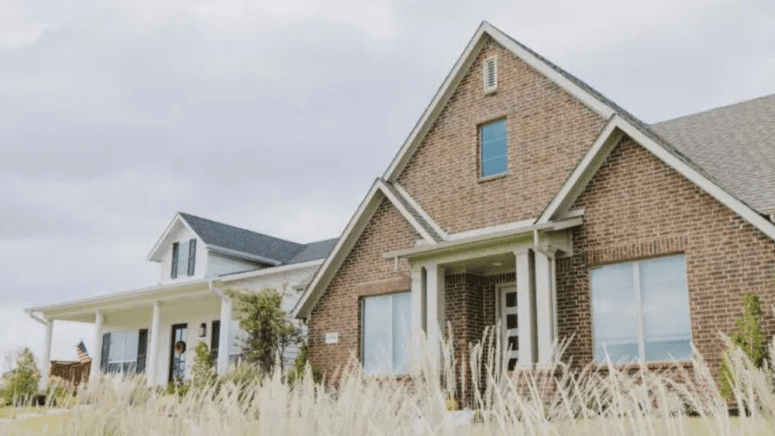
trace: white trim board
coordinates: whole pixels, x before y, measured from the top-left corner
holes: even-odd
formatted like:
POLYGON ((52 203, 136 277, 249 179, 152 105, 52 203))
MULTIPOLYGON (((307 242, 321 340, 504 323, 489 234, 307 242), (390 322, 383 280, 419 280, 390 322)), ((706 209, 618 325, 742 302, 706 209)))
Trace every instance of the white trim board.
POLYGON ((615 146, 625 134, 663 162, 727 207, 770 238, 775 240, 775 225, 677 157, 626 120, 615 114, 605 127, 591 149, 587 152, 553 199, 538 219, 537 224, 546 223, 565 213, 583 191, 595 173, 602 165, 615 146))
POLYGON ((558 86, 605 119, 610 118, 616 111, 598 98, 563 75, 532 53, 528 51, 507 35, 487 22, 483 21, 460 56, 407 138, 397 154, 383 175, 384 179, 389 182, 394 182, 405 167, 414 151, 431 127, 462 79, 468 71, 476 56, 483 47, 484 36, 488 35, 495 41, 549 80, 558 86))

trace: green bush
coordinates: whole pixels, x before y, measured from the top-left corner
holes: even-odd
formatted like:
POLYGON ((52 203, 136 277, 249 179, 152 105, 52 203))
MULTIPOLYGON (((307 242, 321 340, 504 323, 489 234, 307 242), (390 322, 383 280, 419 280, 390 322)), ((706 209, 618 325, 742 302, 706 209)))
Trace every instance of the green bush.
POLYGON ((213 367, 212 357, 206 343, 200 340, 196 346, 194 362, 192 368, 192 375, 191 386, 196 389, 203 389, 211 386, 216 382, 217 377, 213 367))
POLYGON ((2 395, 5 400, 6 404, 11 404, 16 397, 16 401, 27 401, 38 392, 38 386, 40 378, 40 374, 36 365, 34 356, 29 348, 25 348, 17 357, 16 362, 16 368, 5 375, 5 388, 2 395))
POLYGON ((744 308, 744 316, 737 320, 737 330, 732 332, 730 336, 731 346, 724 353, 719 372, 720 394, 726 399, 732 399, 734 383, 734 377, 730 367, 730 360, 733 352, 744 352, 750 359, 752 364, 757 368, 762 368, 769 359, 765 335, 759 323, 763 312, 760 296, 748 291, 743 298, 744 308))
MULTIPOLYGON (((293 386, 297 383, 299 383, 304 379, 309 354, 307 343, 301 343, 299 350, 299 354, 294 362, 294 368, 286 374, 286 381, 288 385, 293 386)), ((322 382, 322 372, 320 368, 316 366, 311 366, 311 372, 314 383, 318 384, 322 382)))

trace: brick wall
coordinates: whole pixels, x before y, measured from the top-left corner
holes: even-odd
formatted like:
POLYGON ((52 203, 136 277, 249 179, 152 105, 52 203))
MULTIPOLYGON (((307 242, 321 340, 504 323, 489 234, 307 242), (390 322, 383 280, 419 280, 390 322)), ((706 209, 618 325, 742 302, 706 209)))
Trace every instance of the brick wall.
POLYGON ((537 217, 559 189, 586 150, 592 145, 606 121, 492 40, 479 55, 400 176, 398 181, 445 230, 452 233, 537 217), (507 123, 509 155, 507 176, 480 182, 478 154, 478 125, 504 117, 507 123), (484 95, 482 82, 482 60, 494 54, 498 55, 498 89, 496 94, 484 95))
POLYGON ((585 209, 585 224, 574 231, 574 257, 560 260, 557 265, 558 325, 560 336, 565 337, 575 333, 576 337, 567 353, 581 366, 591 361, 593 354, 588 267, 600 264, 677 253, 685 254, 694 345, 705 358, 716 374, 724 346, 717 335, 719 331, 728 334, 735 326, 735 321, 742 313, 742 296, 747 291, 753 291, 762 297, 765 310, 763 325, 770 339, 775 332, 775 319, 771 308, 775 305, 775 243, 748 223, 628 138, 625 138, 614 150, 573 207, 585 209))
POLYGON ((332 377, 336 370, 345 365, 352 356, 359 358, 360 344, 360 301, 362 296, 383 294, 410 290, 409 266, 406 261, 401 261, 397 273, 393 260, 381 257, 383 252, 412 247, 420 237, 400 213, 388 200, 384 199, 350 252, 311 314, 309 326, 309 341, 310 363, 319 366, 328 377, 332 377), (329 332, 338 332, 338 344, 325 344, 325 335, 329 332))

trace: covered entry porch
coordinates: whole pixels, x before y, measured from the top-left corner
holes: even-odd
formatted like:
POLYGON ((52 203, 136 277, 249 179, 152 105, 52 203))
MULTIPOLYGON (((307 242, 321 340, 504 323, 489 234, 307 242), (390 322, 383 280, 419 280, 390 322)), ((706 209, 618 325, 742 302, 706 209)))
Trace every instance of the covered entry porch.
POLYGON ((91 360, 90 378, 102 373, 145 373, 149 385, 165 385, 172 380, 189 377, 196 344, 203 340, 217 357, 217 372, 224 375, 228 369, 230 356, 239 350, 235 342, 236 324, 233 320, 233 303, 225 292, 227 288, 221 283, 208 280, 193 280, 172 285, 163 285, 28 309, 29 314, 46 327, 44 350, 42 358, 43 377, 40 384, 46 386, 50 362, 52 333, 56 321, 74 321, 94 324, 94 340, 92 344, 86 344, 91 360))
POLYGON ((450 236, 450 240, 434 245, 426 245, 384 254, 385 258, 407 259, 411 266, 411 335, 416 356, 421 343, 417 338, 425 337, 432 365, 438 365, 442 340, 446 339, 448 324, 454 337, 455 354, 467 353, 469 343, 480 341, 486 327, 498 325, 500 329, 503 365, 508 370, 535 368, 552 368, 556 362, 555 342, 557 335, 556 258, 572 255, 571 228, 583 224, 582 215, 576 214, 560 221, 542 224, 523 223, 482 231, 468 232, 450 236))

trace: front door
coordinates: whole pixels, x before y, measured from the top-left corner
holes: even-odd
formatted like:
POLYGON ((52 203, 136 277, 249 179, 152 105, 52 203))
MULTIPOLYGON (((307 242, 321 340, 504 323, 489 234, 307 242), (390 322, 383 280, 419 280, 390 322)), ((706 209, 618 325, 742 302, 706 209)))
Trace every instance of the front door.
POLYGON ((172 326, 172 331, 170 349, 170 365, 168 381, 171 382, 182 382, 184 377, 186 366, 186 360, 185 358, 187 346, 186 342, 187 324, 183 323, 184 324, 176 324, 172 326))
POLYGON ((500 299, 501 325, 503 329, 503 333, 504 365, 509 371, 513 370, 517 363, 519 343, 518 332, 517 294, 515 285, 500 287, 500 299))

